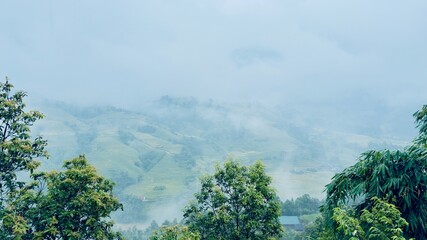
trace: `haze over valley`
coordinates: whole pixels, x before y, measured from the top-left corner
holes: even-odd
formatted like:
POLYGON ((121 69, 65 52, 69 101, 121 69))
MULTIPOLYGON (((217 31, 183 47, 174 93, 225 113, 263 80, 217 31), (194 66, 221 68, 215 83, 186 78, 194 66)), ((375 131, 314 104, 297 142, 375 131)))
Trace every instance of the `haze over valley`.
MULTIPOLYGON (((151 220, 159 222, 183 218, 182 209, 201 188, 200 177, 211 174, 229 158, 247 166, 261 159, 280 200, 294 199, 305 194, 321 199, 326 198, 325 185, 331 182, 331 177, 357 162, 361 154, 369 150, 404 149, 418 134, 412 115, 427 103, 427 1, 419 0, 407 2, 398 1, 278 0, 199 0, 63 1, 42 0, 38 1, 2 1, 0 5, 0 76, 8 76, 15 90, 24 90, 28 95, 24 100, 28 110, 38 110, 46 116, 31 126, 31 137, 41 136, 48 141, 49 159, 42 158, 41 170, 61 169, 64 161, 83 154, 101 175, 115 182, 114 193, 123 204, 124 210, 113 212, 113 219, 120 224, 150 224, 151 220)), ((7 201, 1 198, 2 190, 0 178, 0 207, 7 201)))
POLYGON ((385 115, 381 115, 382 110, 365 113, 364 122, 358 122, 361 118, 357 113, 345 112, 345 116, 330 120, 321 115, 315 115, 323 109, 301 112, 291 107, 281 106, 270 107, 257 103, 223 103, 212 100, 203 101, 190 97, 163 96, 157 100, 146 104, 138 110, 129 110, 108 106, 80 106, 51 100, 35 99, 30 102, 30 107, 43 111, 46 117, 35 126, 34 133, 50 140, 48 148, 51 157, 43 162, 44 169, 59 169, 64 159, 69 159, 80 154, 85 154, 101 173, 116 182, 116 191, 124 202, 125 212, 117 217, 118 221, 130 222, 171 219, 179 216, 182 207, 190 200, 198 186, 199 177, 204 174, 212 173, 216 164, 230 158, 238 160, 245 164, 250 164, 257 160, 262 160, 273 179, 274 186, 282 199, 294 198, 307 193, 319 198, 325 197, 323 191, 333 174, 354 163, 362 152, 373 149, 398 149, 410 143, 414 129, 400 127, 400 123, 410 121, 411 116, 405 116, 399 111, 390 111, 385 115), (146 208, 138 213, 134 211, 136 202, 146 208), (156 211, 165 210, 162 215, 156 211))

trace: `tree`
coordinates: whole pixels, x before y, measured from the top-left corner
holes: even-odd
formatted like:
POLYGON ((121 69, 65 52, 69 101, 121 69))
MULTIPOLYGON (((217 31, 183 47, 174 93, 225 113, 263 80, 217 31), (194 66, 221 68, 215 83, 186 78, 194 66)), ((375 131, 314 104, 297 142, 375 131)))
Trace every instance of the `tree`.
POLYGON ((355 218, 351 210, 346 210, 338 207, 334 209, 332 218, 335 224, 335 230, 336 228, 335 235, 336 239, 346 239, 353 240, 366 239, 365 233, 360 224, 360 219, 355 218))
POLYGON ((307 226, 306 232, 301 239, 337 240, 347 239, 348 240, 366 240, 370 239, 375 240, 404 240, 403 230, 408 224, 406 220, 402 218, 399 210, 392 204, 374 197, 371 200, 373 204, 370 209, 364 209, 360 216, 354 211, 355 209, 348 206, 342 206, 334 208, 331 219, 332 221, 332 226, 328 226, 323 217, 317 219, 314 224, 307 226))
POLYGON ((378 151, 370 151, 363 153, 358 162, 354 165, 337 174, 332 178, 332 182, 326 186, 327 196, 326 201, 322 208, 330 216, 336 207, 351 200, 355 202, 357 206, 356 210, 358 215, 362 214, 363 209, 367 209, 373 205, 372 197, 377 197, 395 205, 402 213, 403 218, 410 224, 404 229, 405 237, 412 237, 418 239, 424 239, 427 235, 427 225, 424 223, 427 218, 427 194, 426 190, 427 182, 427 115, 427 106, 423 106, 423 108, 414 114, 419 132, 419 136, 407 147, 402 151, 392 151, 388 150, 378 151))
POLYGON ((200 240, 200 237, 198 233, 193 232, 189 230, 187 226, 174 225, 172 226, 163 226, 158 230, 155 231, 149 238, 149 240, 200 240))
POLYGON ((234 161, 230 160, 225 162, 223 167, 217 166, 215 174, 208 176, 201 177, 201 191, 195 194, 196 200, 189 204, 184 211, 184 220, 191 230, 200 233, 201 239, 271 239, 279 237, 283 230, 278 218, 280 215, 280 202, 274 189, 270 186, 271 182, 271 178, 266 175, 263 164, 259 161, 250 167, 242 166, 234 161))
POLYGON ((15 232, 20 232, 25 226, 25 220, 20 216, 16 216, 12 219, 6 217, 7 212, 7 201, 11 201, 10 197, 16 191, 24 187, 25 182, 18 179, 18 173, 31 173, 41 164, 34 158, 43 157, 47 157, 47 151, 44 150, 47 142, 40 137, 32 139, 30 133, 30 128, 34 122, 44 117, 41 113, 36 111, 24 112, 25 106, 23 100, 27 93, 21 91, 13 92, 13 86, 6 77, 5 83, 0 83, 0 238, 5 240, 8 236, 2 231, 4 225, 11 221, 15 223, 13 227, 15 232))
POLYGON ((302 215, 318 213, 321 202, 320 200, 312 197, 308 194, 305 194, 295 199, 287 200, 282 204, 282 214, 285 215, 293 215, 300 216, 302 215))
POLYGON ((34 122, 42 118, 42 114, 36 111, 25 112, 23 99, 26 95, 23 91, 12 92, 13 86, 6 77, 6 83, 0 83, 0 239, 111 239, 120 238, 120 235, 112 231, 113 222, 107 220, 110 213, 122 207, 112 192, 113 183, 99 175, 94 168, 88 164, 84 156, 64 162, 65 171, 60 172, 40 173, 34 173, 40 163, 35 158, 49 156, 45 150, 47 142, 40 137, 33 139, 30 135, 30 128, 34 122), (18 177, 18 173, 28 174, 33 181, 29 182, 21 181, 18 177))
POLYGON ((159 226, 155 220, 153 220, 149 226, 143 230, 139 229, 134 226, 131 228, 125 230, 123 229, 120 230, 120 232, 124 238, 124 239, 129 240, 136 240, 147 239, 154 234, 155 231, 159 230, 160 227, 159 226))
POLYGON ((5 231, 16 238, 31 239, 111 239, 120 238, 120 235, 112 230, 113 222, 105 219, 109 217, 111 212, 115 211, 122 207, 117 198, 112 195, 113 183, 105 179, 97 173, 94 167, 89 164, 84 156, 80 156, 64 163, 65 171, 33 174, 35 181, 19 191, 15 192, 13 199, 8 206, 8 212, 3 219, 5 231), (17 222, 19 226, 17 229, 17 222))
POLYGON ((48 143, 40 137, 31 140, 30 129, 34 122, 44 117, 40 112, 34 111, 24 112, 25 105, 23 99, 27 94, 21 91, 13 92, 13 85, 9 83, 7 76, 5 83, 0 83, 0 218, 5 206, 5 202, 9 193, 23 186, 25 182, 17 180, 17 172, 32 172, 41 164, 33 159, 40 157, 47 157, 47 152, 44 148, 48 143))
POLYGON ((397 240, 406 240, 403 236, 403 229, 408 226, 408 222, 403 218, 401 216, 401 212, 392 204, 386 202, 377 198, 376 196, 371 199, 373 202, 373 206, 371 210, 364 209, 360 218, 366 229, 365 231, 368 239, 381 240, 386 240, 390 239, 397 240))

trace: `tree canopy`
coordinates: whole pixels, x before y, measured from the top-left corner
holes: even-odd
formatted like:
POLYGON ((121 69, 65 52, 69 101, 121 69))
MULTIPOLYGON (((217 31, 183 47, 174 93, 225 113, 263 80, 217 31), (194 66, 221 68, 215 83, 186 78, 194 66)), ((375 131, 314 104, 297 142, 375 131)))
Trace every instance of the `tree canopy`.
POLYGON ((0 83, 0 211, 4 208, 4 204, 7 197, 7 194, 24 185, 24 181, 19 181, 17 177, 17 172, 32 172, 41 164, 33 159, 40 157, 47 157, 47 152, 45 149, 47 142, 40 137, 32 139, 30 133, 30 128, 34 122, 44 117, 39 111, 24 111, 26 106, 23 100, 27 93, 21 91, 13 92, 13 86, 6 77, 5 83, 0 83))
POLYGON ((407 147, 402 151, 393 151, 389 150, 375 151, 369 151, 362 154, 358 162, 354 165, 337 174, 332 178, 332 182, 326 186, 327 197, 322 209, 327 213, 332 214, 334 208, 342 204, 348 203, 350 200, 355 202, 357 213, 361 214, 363 210, 373 206, 372 198, 377 197, 395 205, 402 213, 403 218, 409 223, 404 232, 406 237, 413 237, 417 239, 424 239, 427 235, 427 227, 426 223, 427 215, 427 194, 426 190, 427 182, 427 150, 426 146, 427 126, 427 106, 423 106, 421 110, 416 112, 414 115, 419 131, 418 137, 407 147))
POLYGON ((301 196, 294 199, 284 201, 282 205, 282 214, 285 215, 292 215, 299 216, 307 214, 311 214, 318 213, 321 202, 320 200, 312 197, 308 194, 305 194, 301 196))
POLYGON ((198 233, 190 231, 187 226, 173 225, 171 226, 163 226, 159 229, 155 231, 154 232, 149 238, 149 240, 200 240, 200 237, 198 233))
POLYGON ((119 234, 112 230, 113 222, 108 219, 111 212, 123 207, 112 193, 114 184, 97 173, 94 167, 89 164, 83 155, 65 162, 63 166, 65 171, 35 172, 40 163, 35 158, 48 156, 45 150, 47 142, 41 138, 32 138, 30 134, 30 128, 36 120, 40 119, 44 116, 36 111, 25 112, 23 98, 27 95, 20 91, 12 93, 13 86, 6 78, 6 83, 0 83, 0 239, 112 239, 121 238, 119 234), (17 173, 26 173, 30 181, 20 181, 17 173))
POLYGON ((33 174, 34 181, 23 189, 15 193, 13 199, 8 207, 9 210, 4 219, 4 225, 5 229, 16 236, 27 239, 114 239, 120 236, 112 230, 113 222, 106 220, 111 212, 118 210, 121 206, 117 198, 114 197, 112 191, 113 187, 113 183, 105 179, 97 173, 94 167, 90 166, 84 156, 80 156, 64 163, 65 171, 33 174), (16 223, 12 220, 21 217, 23 221, 20 222, 21 228, 17 232, 16 223))
POLYGON ((274 189, 270 186, 271 182, 271 178, 266 175, 263 164, 259 161, 250 167, 242 166, 234 161, 230 160, 225 162, 223 167, 217 166, 216 171, 213 175, 205 176, 201 178, 201 191, 195 194, 196 200, 189 204, 184 211, 184 219, 186 223, 192 231, 199 232, 201 239, 267 239, 279 237, 283 230, 278 218, 280 215, 280 202, 274 189))

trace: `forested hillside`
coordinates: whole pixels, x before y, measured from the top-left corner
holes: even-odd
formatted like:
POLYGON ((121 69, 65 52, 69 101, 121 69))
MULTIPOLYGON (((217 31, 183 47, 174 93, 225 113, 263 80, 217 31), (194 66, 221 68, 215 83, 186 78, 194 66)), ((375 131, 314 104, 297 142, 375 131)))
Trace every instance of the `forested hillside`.
POLYGON ((201 102, 193 98, 180 98, 165 96, 136 110, 131 111, 112 107, 88 106, 84 107, 63 103, 37 99, 31 101, 30 105, 42 111, 47 116, 35 126, 34 133, 49 139, 48 149, 51 157, 42 164, 46 168, 57 168, 62 165, 62 160, 84 153, 101 173, 116 182, 116 191, 124 204, 125 213, 118 215, 118 221, 129 222, 146 221, 152 218, 162 218, 171 219, 175 216, 197 188, 200 174, 212 172, 216 163, 224 160, 231 155, 245 163, 251 163, 259 158, 265 163, 267 172, 273 177, 273 183, 282 199, 288 199, 308 193, 322 199, 323 187, 334 173, 353 163, 359 153, 368 149, 399 148, 405 143, 405 139, 387 137, 381 134, 381 129, 372 130, 373 134, 357 125, 356 121, 347 123, 354 131, 344 131, 338 126, 334 127, 308 114, 281 107, 267 107, 253 103, 219 103, 212 100, 201 102), (171 216, 160 216, 155 210, 166 208, 171 216))
MULTIPOLYGON (((46 148, 48 141, 39 136, 32 136, 30 128, 35 122, 44 118, 43 114, 37 111, 26 111, 26 105, 23 100, 27 93, 12 90, 14 86, 7 81, 0 84, 1 139, 0 204, 0 237, 7 239, 120 239, 124 237, 142 239, 279 239, 283 237, 293 239, 313 238, 326 240, 345 239, 424 239, 427 231, 424 224, 427 213, 425 184, 426 160, 427 105, 413 115, 420 134, 403 149, 368 150, 361 154, 354 165, 338 171, 326 186, 326 198, 322 202, 307 195, 289 201, 281 202, 276 190, 272 185, 273 178, 268 174, 262 161, 254 161, 252 157, 269 156, 277 145, 255 146, 249 139, 265 144, 264 134, 271 135, 271 139, 288 141, 295 149, 286 149, 282 151, 283 158, 266 157, 274 177, 274 167, 286 164, 286 151, 297 151, 302 142, 290 134, 272 135, 281 128, 272 126, 271 117, 260 118, 263 108, 246 105, 238 119, 235 108, 232 114, 226 109, 216 106, 208 119, 201 116, 212 108, 212 102, 200 105, 193 99, 173 99, 165 96, 157 103, 151 117, 160 124, 148 124, 148 118, 141 118, 143 114, 109 107, 81 109, 58 103, 45 104, 56 110, 60 109, 80 124, 61 123, 72 130, 68 135, 72 140, 81 128, 85 130, 86 137, 78 136, 74 150, 85 150, 92 154, 96 151, 102 152, 104 158, 115 153, 117 144, 103 145, 98 141, 109 139, 128 147, 127 151, 140 150, 134 143, 142 143, 154 155, 139 155, 137 160, 124 158, 114 161, 94 162, 115 181, 119 183, 114 191, 115 183, 98 173, 97 167, 88 162, 84 154, 62 162, 62 168, 56 169, 55 162, 43 168, 43 162, 37 160, 50 157, 46 148), (145 231, 137 230, 134 225, 154 218, 153 210, 163 208, 163 212, 155 215, 168 219, 175 217, 171 209, 181 206, 177 199, 182 199, 186 205, 181 211, 180 222, 164 223, 160 228, 154 220, 145 231), (232 151, 240 145, 259 151, 250 151, 240 147, 237 156, 228 156, 223 164, 208 159, 204 160, 203 146, 217 146, 214 151, 232 151), (126 230, 115 228, 111 216, 122 223, 134 223, 133 228, 126 230), (215 138, 221 126, 226 131, 235 131, 236 138, 228 136, 215 138), (172 113, 177 121, 186 124, 168 123, 168 113, 172 113), (166 175, 153 174, 152 169, 160 168, 159 163, 166 175), (175 110, 184 107, 191 114, 181 115, 175 110), (138 174, 136 179, 126 171, 127 167, 138 174), (247 109, 258 110, 258 114, 248 115, 247 109), (177 176, 187 176, 184 183, 179 183, 177 176), (191 174, 199 174, 199 180, 191 181, 191 174), (286 221, 291 218, 296 220, 290 226, 286 221), (137 128, 139 135, 134 131, 124 129, 137 128), (186 143, 183 139, 198 139, 186 143), (298 216, 281 216, 281 214, 294 214, 298 216), (223 118, 232 124, 224 125, 223 118), (304 226, 299 223, 300 219, 306 221, 304 226), (167 141, 161 138, 167 132, 167 141), (152 190, 146 188, 154 183, 152 190), (137 170, 144 170, 145 176, 137 170), (222 140, 222 145, 214 142, 222 140), (145 175, 152 176, 147 181, 145 175), (159 139, 152 142, 146 139, 159 139), (320 206, 320 215, 316 210, 320 206)), ((290 171, 282 171, 283 175, 317 176, 320 181, 321 162, 314 162, 311 168, 302 168, 309 160, 301 158, 300 162, 294 161, 288 164, 299 165, 290 171)), ((67 136, 66 132, 56 131, 50 136, 67 136)), ((339 164, 327 163, 331 167, 339 168, 339 164)), ((42 124, 39 128, 39 134, 43 132, 42 124)), ((284 184, 276 179, 276 185, 284 184)), ((391 148, 399 146, 388 144, 391 148)), ((96 161, 98 155, 92 155, 96 161)))

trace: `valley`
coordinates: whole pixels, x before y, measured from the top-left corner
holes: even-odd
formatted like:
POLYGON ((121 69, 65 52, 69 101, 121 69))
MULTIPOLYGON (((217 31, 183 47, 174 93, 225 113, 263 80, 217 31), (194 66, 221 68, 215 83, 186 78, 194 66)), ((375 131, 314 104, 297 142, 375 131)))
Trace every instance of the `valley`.
POLYGON ((100 173, 116 183, 115 190, 124 205, 124 212, 115 213, 118 222, 145 222, 151 219, 172 219, 181 215, 180 211, 198 188, 199 176, 213 172, 217 164, 229 158, 237 159, 245 164, 250 164, 259 159, 264 162, 268 174, 273 177, 273 184, 282 199, 294 198, 307 193, 318 198, 324 198, 323 190, 333 174, 355 162, 360 153, 370 149, 399 148, 405 145, 409 140, 364 134, 360 132, 345 132, 321 124, 315 125, 313 120, 298 112, 289 113, 282 109, 247 103, 233 104, 210 101, 200 102, 193 98, 182 98, 166 96, 140 109, 131 111, 107 106, 79 106, 58 102, 43 100, 31 101, 30 107, 41 110, 46 117, 34 126, 33 134, 43 136, 48 142, 49 159, 43 161, 43 170, 59 168, 63 161, 84 154, 100 173), (166 209, 164 216, 158 212, 166 209))

